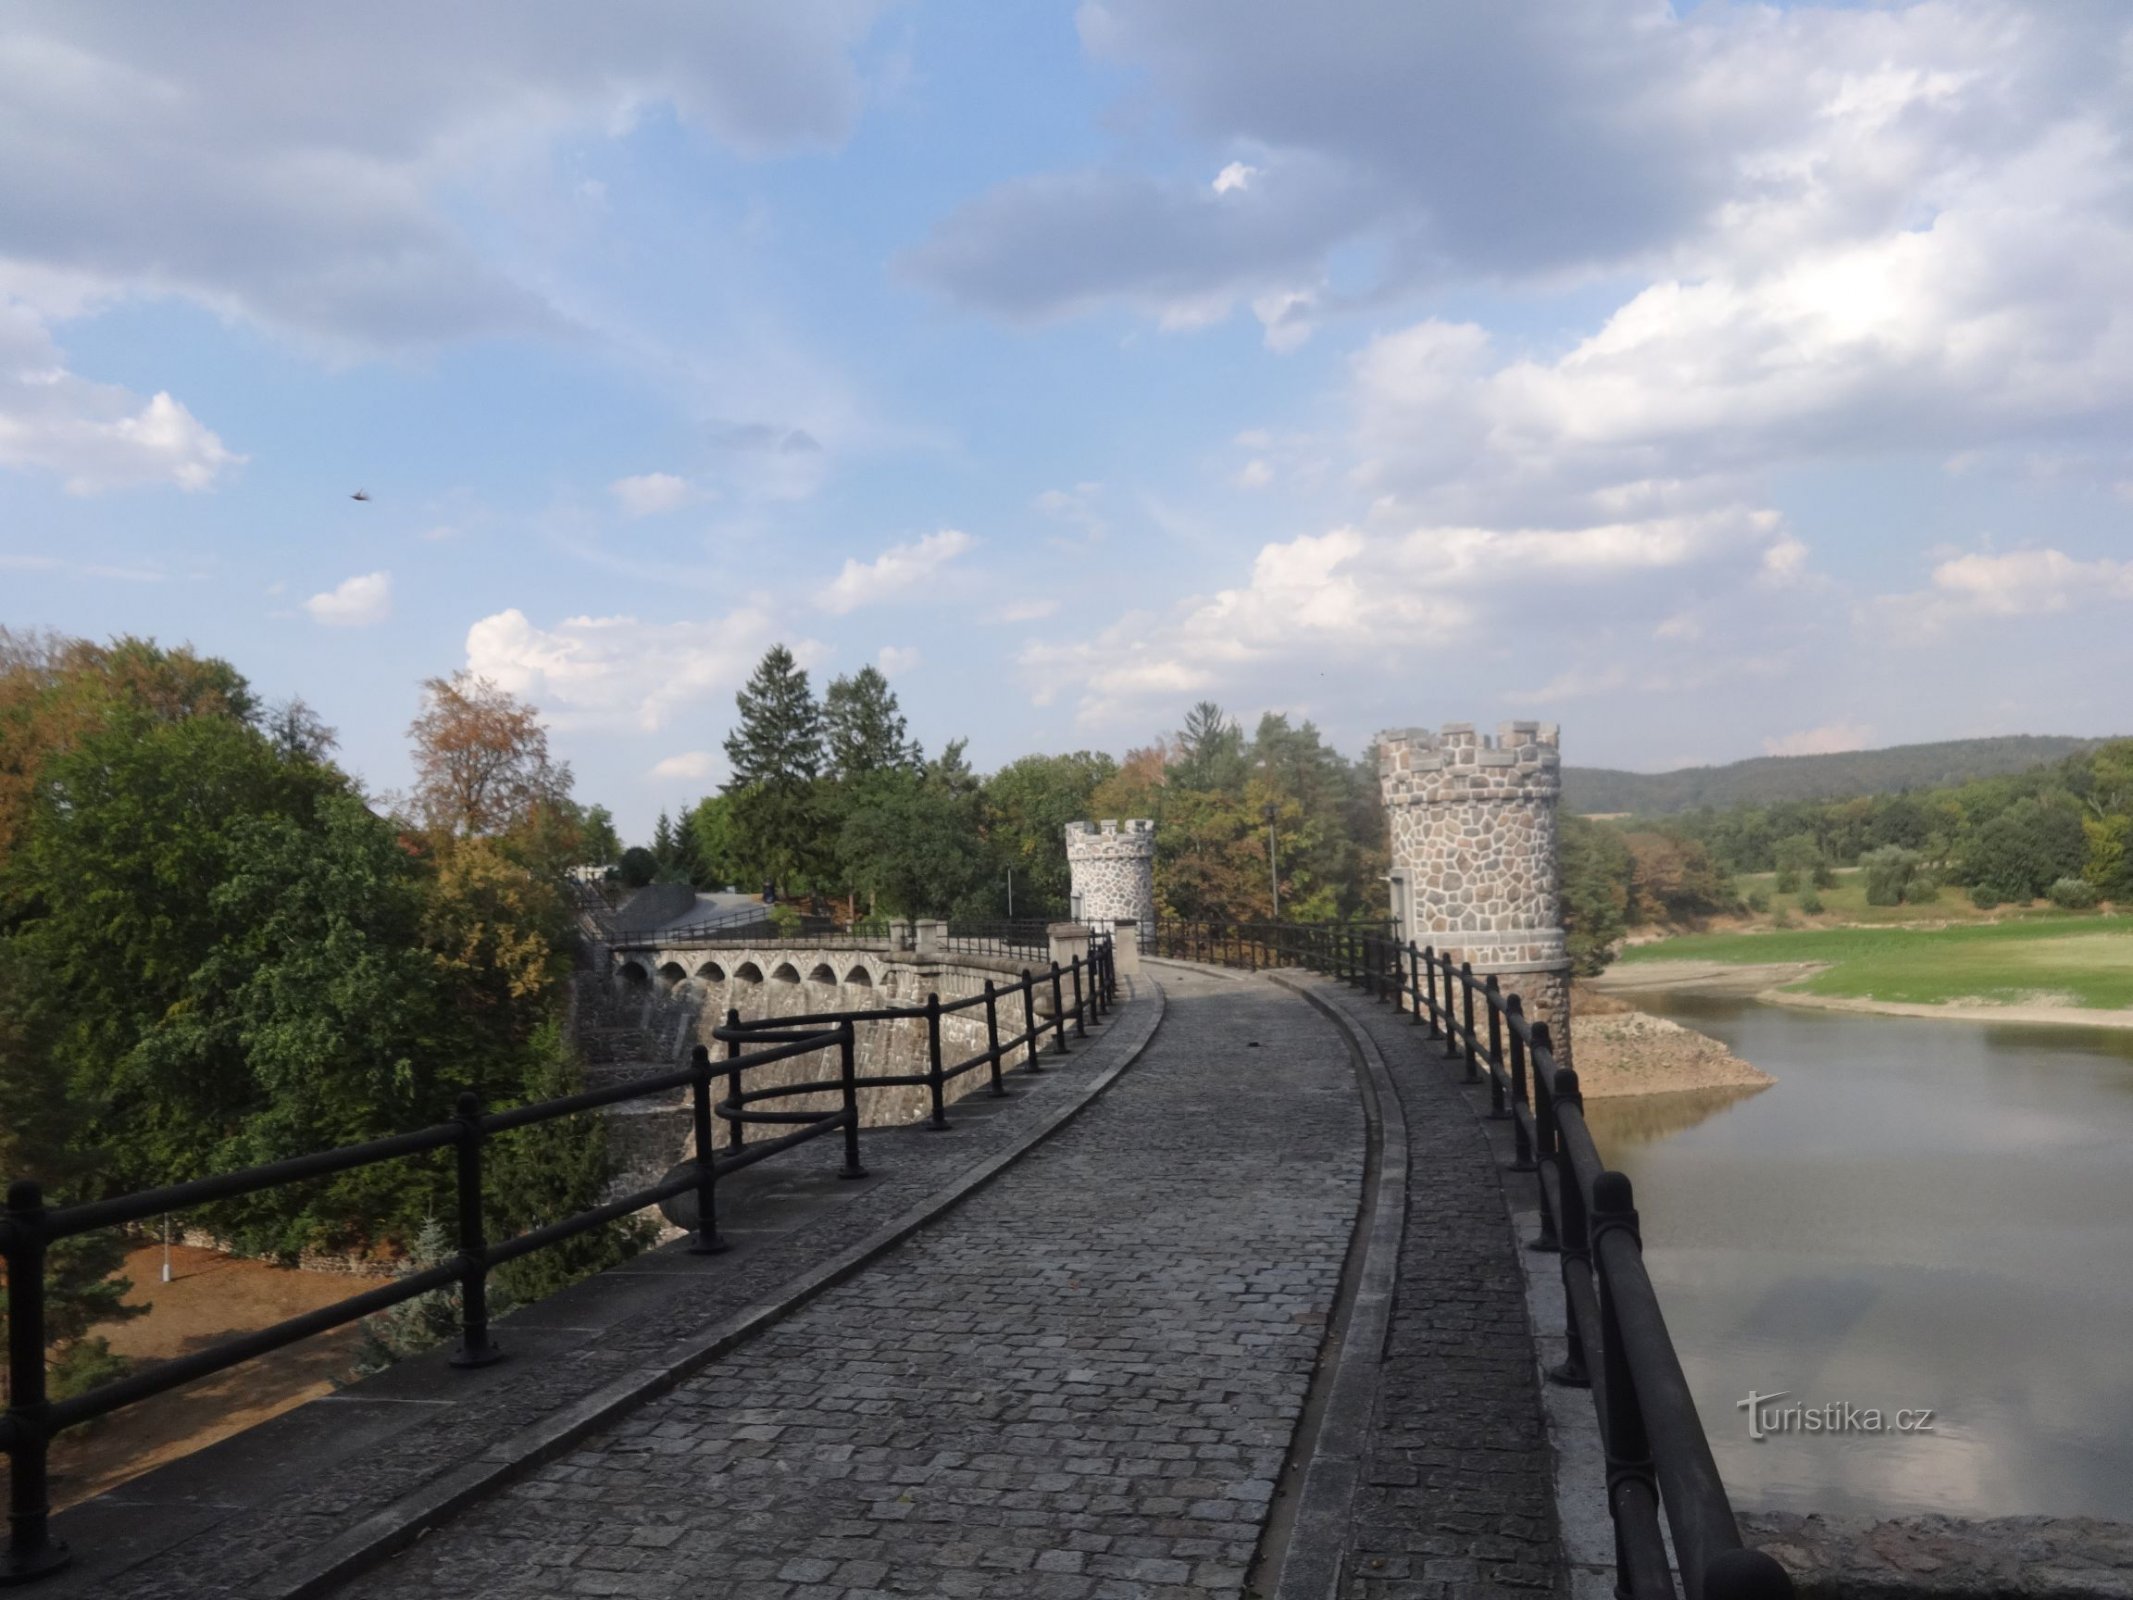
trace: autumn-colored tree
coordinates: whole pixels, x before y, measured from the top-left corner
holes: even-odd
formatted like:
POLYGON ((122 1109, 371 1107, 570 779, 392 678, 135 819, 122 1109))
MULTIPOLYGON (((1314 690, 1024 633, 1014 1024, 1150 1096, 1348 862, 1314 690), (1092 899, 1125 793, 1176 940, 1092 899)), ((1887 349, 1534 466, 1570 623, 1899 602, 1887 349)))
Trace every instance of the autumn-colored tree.
POLYGON ((418 821, 431 830, 447 836, 501 835, 540 823, 543 813, 559 813, 573 783, 568 765, 552 763, 538 710, 485 678, 463 669, 446 678, 425 680, 423 711, 410 725, 416 780, 412 801, 418 821))

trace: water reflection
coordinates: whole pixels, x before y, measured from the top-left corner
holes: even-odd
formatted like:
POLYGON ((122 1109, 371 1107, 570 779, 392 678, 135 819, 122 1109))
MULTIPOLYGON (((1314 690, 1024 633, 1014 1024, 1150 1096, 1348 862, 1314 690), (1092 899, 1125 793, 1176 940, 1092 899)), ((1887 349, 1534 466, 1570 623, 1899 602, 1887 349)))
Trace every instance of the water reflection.
POLYGON ((1769 1087, 1765 1085, 1734 1085, 1646 1095, 1612 1096, 1589 1099, 1583 1104, 1587 1124, 1603 1150, 1625 1143, 1647 1143, 1695 1126, 1769 1087))
POLYGON ((1995 1026, 1825 1013, 1712 996, 1653 995, 1650 1008, 1707 1031, 1778 1080, 1765 1091, 1591 1102, 1587 1117, 1607 1159, 1634 1179, 1653 1273, 1725 1478, 1741 1504, 1838 1513, 2081 1514, 2125 1518, 2133 1501, 2133 1183, 2133 1037, 2100 1031, 1995 1026), (1937 1409, 1931 1434, 1749 1437, 1739 1401, 1752 1389, 1818 1404, 1937 1409))

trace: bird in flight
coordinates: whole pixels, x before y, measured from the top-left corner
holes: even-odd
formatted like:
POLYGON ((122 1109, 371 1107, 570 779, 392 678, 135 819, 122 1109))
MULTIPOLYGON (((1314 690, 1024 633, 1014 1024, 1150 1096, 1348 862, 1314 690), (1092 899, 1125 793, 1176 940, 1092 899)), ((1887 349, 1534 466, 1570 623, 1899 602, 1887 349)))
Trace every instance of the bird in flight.
POLYGON ((366 489, 358 489, 349 497, 356 501, 366 502, 370 501, 371 497, 366 489))

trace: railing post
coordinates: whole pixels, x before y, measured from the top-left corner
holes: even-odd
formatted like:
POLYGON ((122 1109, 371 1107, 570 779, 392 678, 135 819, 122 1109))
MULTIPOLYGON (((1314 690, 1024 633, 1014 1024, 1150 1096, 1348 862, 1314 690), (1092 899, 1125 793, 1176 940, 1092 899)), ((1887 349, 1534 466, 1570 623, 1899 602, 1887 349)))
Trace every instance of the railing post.
POLYGON ((730 1247, 717 1228, 715 1151, 712 1125, 710 1084, 712 1071, 708 1048, 699 1044, 691 1051, 694 1157, 697 1168, 696 1190, 698 1213, 696 1236, 689 1248, 691 1254, 705 1255, 722 1253, 730 1247))
POLYGON ((1406 984, 1411 1003, 1409 1014, 1411 1026, 1423 1025, 1426 1009, 1423 997, 1421 955, 1414 941, 1408 940, 1406 947, 1408 974, 1406 984))
MULTIPOLYGON (((1600 1321, 1600 1352, 1604 1379, 1601 1420, 1608 1503, 1612 1509, 1622 1488, 1637 1485, 1649 1505, 1660 1500, 1649 1437, 1624 1343, 1615 1293, 1601 1258, 1601 1240, 1610 1233, 1623 1232, 1642 1250, 1631 1182, 1625 1174, 1606 1170, 1596 1178, 1591 1219, 1591 1245, 1600 1321)), ((1618 1593, 1629 1593, 1631 1575, 1625 1566, 1623 1545, 1618 1538, 1618 1593)))
POLYGON ((1082 957, 1078 954, 1071 959, 1070 968, 1074 1001, 1075 1035, 1076 1039, 1085 1039, 1087 1035, 1085 1021, 1082 957))
POLYGON ((1055 1053, 1061 1055, 1068 1053, 1061 967, 1054 959, 1051 963, 1050 978, 1054 1013, 1053 1030, 1055 1053))
MULTIPOLYGON (((734 1109, 729 1122, 727 1149, 735 1154, 745 1146, 744 1126, 739 1114, 741 1108, 742 1078, 740 1062, 741 1046, 738 1037, 727 1040, 727 1086, 728 1102, 734 1109)), ((729 1008, 727 1015, 727 1026, 730 1032, 738 1030, 741 1020, 738 1008, 729 1008)))
POLYGON ((865 1178, 868 1174, 860 1161, 859 1118, 857 1095, 855 1032, 854 1023, 848 1017, 838 1028, 839 1069, 844 1127, 844 1165, 839 1178, 850 1180, 865 1178))
POLYGON ((1040 1062, 1038 1041, 1040 1032, 1035 1006, 1035 986, 1031 969, 1025 967, 1022 971, 1021 988, 1024 1007, 1025 1039, 1027 1054, 1025 1065, 1030 1072, 1040 1073, 1044 1070, 1040 1062))
POLYGON ((1461 1053, 1458 1025, 1459 1014, 1456 993, 1457 970, 1448 951, 1441 957, 1443 980, 1445 1054, 1448 1059, 1456 1059, 1461 1053))
POLYGON ((1477 1055, 1475 1039, 1475 985, 1470 961, 1461 963, 1460 972, 1463 1012, 1463 1052, 1466 1083, 1478 1081, 1477 1055))
POLYGON ((1559 1240, 1566 1293, 1566 1360, 1548 1373, 1551 1380, 1569 1387, 1589 1387, 1591 1382, 1586 1360, 1586 1329, 1581 1326, 1574 1298, 1567 1294, 1574 1269, 1592 1272, 1593 1262, 1586 1198, 1578 1182, 1575 1167, 1560 1138, 1560 1117, 1564 1106, 1582 1107, 1576 1072, 1568 1068, 1557 1068, 1551 1094, 1557 1128, 1552 1158, 1557 1174, 1557 1189, 1563 1213, 1559 1225, 1559 1240))
MULTIPOLYGON (((1506 999, 1506 1024, 1509 1037, 1511 1092, 1513 1115, 1514 1160, 1509 1170, 1522 1173, 1536 1170, 1531 1139, 1525 1120, 1516 1115, 1517 1107, 1530 1105, 1527 1092, 1525 1040, 1518 1024, 1523 1021, 1523 998, 1515 993, 1506 999)), ((1543 1227, 1548 1226, 1545 1202, 1542 1207, 1543 1227)))
POLYGON ((987 978, 984 982, 985 1018, 988 1056, 991 1079, 991 1093, 996 1098, 1004 1097, 1008 1094, 1002 1079, 1002 1055, 999 1039, 996 987, 993 980, 987 978))
POLYGON ((1491 1108, 1489 1114, 1490 1120, 1502 1120, 1510 1116, 1505 1097, 1501 1007, 1503 1003, 1500 980, 1496 973, 1487 974, 1484 993, 1488 1016, 1488 1053, 1491 1108))
POLYGON ((1396 1014, 1406 1014, 1408 1010, 1406 990, 1405 952, 1396 940, 1389 940, 1393 998, 1396 1014))
POLYGON ((453 1367, 472 1368, 490 1365, 503 1355, 489 1337, 486 1289, 487 1264, 483 1208, 483 1142, 480 1101, 472 1091, 465 1091, 458 1096, 455 1119, 460 1129, 456 1147, 458 1242, 461 1264, 461 1343, 449 1360, 453 1367))
POLYGON ((931 1111, 928 1127, 936 1131, 947 1130, 950 1125, 945 1115, 943 1058, 942 1053, 940 1004, 938 992, 929 992, 926 1003, 926 1018, 928 1041, 928 1087, 931 1111))
POLYGON ((1535 1022, 1531 1029, 1536 1053, 1530 1058, 1532 1091, 1534 1097, 1536 1140, 1534 1153, 1539 1201, 1539 1232, 1528 1248, 1542 1252, 1555 1252, 1561 1248, 1557 1221, 1548 1199, 1546 1172, 1554 1163, 1558 1142, 1549 1070, 1552 1066, 1552 1047, 1547 1023, 1535 1022))
POLYGON ((67 1545, 50 1536, 47 1459, 49 1445, 46 1352, 44 1203, 39 1183, 23 1179, 8 1186, 6 1219, 0 1228, 8 1274, 8 1353, 10 1389, 6 1418, 7 1450, 10 1466, 9 1542, 0 1562, 0 1582, 21 1583, 58 1569, 71 1559, 67 1545))

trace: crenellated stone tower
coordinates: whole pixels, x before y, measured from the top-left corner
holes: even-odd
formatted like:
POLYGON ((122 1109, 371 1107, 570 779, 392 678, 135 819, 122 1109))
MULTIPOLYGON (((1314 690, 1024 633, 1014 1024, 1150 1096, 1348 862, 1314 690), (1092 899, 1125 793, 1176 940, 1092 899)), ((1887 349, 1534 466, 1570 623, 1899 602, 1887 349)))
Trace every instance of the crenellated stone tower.
POLYGON ((1129 921, 1137 923, 1142 940, 1153 940, 1156 902, 1153 885, 1155 826, 1151 820, 1135 819, 1126 821, 1070 822, 1064 827, 1075 919, 1129 921))
POLYGON ((1393 911, 1402 937, 1472 963, 1477 973, 1495 972, 1505 987, 1522 995, 1529 1016, 1549 1022, 1561 1063, 1569 1064, 1569 964, 1562 918, 1557 806, 1561 788, 1559 736, 1556 726, 1524 721, 1503 723, 1494 737, 1479 735, 1471 723, 1448 723, 1440 733, 1418 728, 1382 733, 1379 740, 1382 793, 1389 817, 1393 911))

